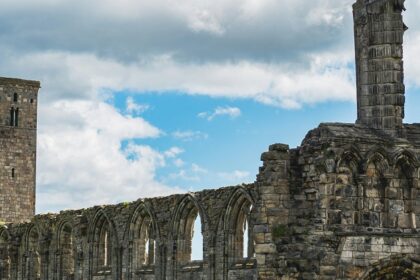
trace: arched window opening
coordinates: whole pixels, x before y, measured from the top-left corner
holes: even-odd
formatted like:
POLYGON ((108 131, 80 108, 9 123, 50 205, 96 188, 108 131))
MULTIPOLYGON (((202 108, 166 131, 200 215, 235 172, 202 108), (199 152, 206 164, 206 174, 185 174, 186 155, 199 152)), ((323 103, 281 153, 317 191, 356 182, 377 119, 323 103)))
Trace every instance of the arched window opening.
POLYGON ((364 226, 378 227, 384 225, 383 220, 384 215, 382 213, 386 212, 385 205, 385 192, 387 185, 387 183, 385 179, 375 163, 372 162, 368 164, 366 172, 366 176, 367 180, 364 192, 364 211, 362 221, 364 226))
MULTIPOLYGON (((242 242, 246 245, 248 245, 249 239, 249 228, 248 221, 249 220, 245 219, 244 227, 243 238, 244 242, 242 242)), ((249 257, 248 246, 243 246, 243 258, 247 258, 249 257)))
POLYGON ((107 270, 108 268, 111 264, 111 246, 110 237, 109 233, 108 226, 103 226, 100 233, 99 250, 99 258, 98 262, 100 270, 107 270))
POLYGON ((255 245, 255 241, 253 238, 253 232, 251 227, 250 226, 250 217, 249 213, 251 212, 253 207, 252 208, 252 204, 249 209, 249 211, 247 211, 247 215, 244 220, 244 224, 243 229, 244 227, 243 236, 243 256, 242 256, 244 259, 253 258, 255 257, 255 249, 254 251, 255 245))
POLYGON ((38 232, 34 227, 30 232, 28 236, 27 254, 27 265, 26 267, 28 268, 27 275, 27 279, 32 279, 37 280, 41 279, 41 260, 39 248, 39 236, 38 232))
POLYGON ((191 269, 198 270, 202 269, 202 262, 206 255, 204 243, 205 241, 203 233, 205 226, 204 222, 205 218, 199 208, 193 197, 187 196, 180 202, 174 217, 173 232, 174 239, 173 252, 176 262, 175 267, 179 270, 183 271, 186 269, 191 269))
POLYGON ((223 260, 224 274, 227 280, 230 276, 231 270, 242 269, 247 269, 255 264, 255 241, 253 231, 253 221, 250 214, 253 208, 253 202, 251 197, 246 190, 238 189, 232 195, 227 206, 224 221, 224 262, 223 260))
POLYGON ((144 263, 142 264, 147 265, 153 265, 155 262, 155 252, 156 242, 151 233, 151 231, 150 224, 146 229, 145 237, 144 242, 145 240, 145 244, 144 263))
POLYGON ((155 262, 155 248, 156 244, 153 230, 151 222, 150 217, 145 217, 139 225, 138 234, 135 238, 135 250, 137 267, 153 265, 155 262))
POLYGON ((234 255, 236 260, 245 259, 250 257, 254 257, 253 243, 252 232, 250 231, 249 220, 249 214, 251 210, 251 205, 246 203, 240 210, 237 217, 237 225, 235 229, 234 236, 234 255))
POLYGON ((0 279, 10 279, 11 275, 10 273, 11 271, 11 261, 9 249, 9 239, 5 231, 4 230, 0 236, 0 279))
POLYGON ((13 102, 16 102, 14 103, 18 102, 18 94, 16 93, 14 93, 13 100, 13 102))
POLYGON ((10 121, 9 125, 13 127, 18 127, 19 121, 19 109, 17 108, 11 108, 10 111, 10 121))
POLYGON ((104 215, 100 215, 99 219, 94 223, 95 225, 93 232, 93 239, 91 244, 92 248, 92 257, 90 257, 90 264, 92 267, 92 271, 94 275, 105 275, 112 274, 113 266, 113 251, 114 247, 113 245, 114 239, 113 233, 111 228, 111 224, 104 215))
POLYGON ((143 279, 143 277, 147 278, 149 274, 153 274, 157 256, 156 245, 157 247, 157 228, 151 216, 144 206, 142 204, 136 211, 133 217, 132 223, 130 225, 130 238, 129 236, 130 243, 129 258, 131 262, 130 265, 130 279, 143 279))
MULTIPOLYGON (((400 187, 401 191, 401 197, 391 197, 395 200, 394 204, 401 203, 402 208, 394 207, 390 210, 390 215, 398 216, 398 227, 403 228, 416 228, 416 219, 415 215, 413 211, 413 204, 415 203, 412 192, 413 190, 413 174, 415 169, 411 166, 407 160, 401 159, 403 160, 398 161, 396 167, 397 184, 393 184, 400 187)), ((398 194, 398 192, 394 187, 391 191, 398 194)))
POLYGON ((75 266, 73 244, 74 240, 73 239, 72 228, 67 224, 62 227, 59 238, 59 243, 60 249, 59 247, 60 257, 60 275, 61 273, 60 279, 66 280, 74 278, 74 270, 75 266))
POLYGON ((201 222, 201 218, 199 214, 197 214, 197 215, 194 222, 192 227, 191 228, 191 260, 194 261, 202 261, 203 259, 203 238, 201 230, 202 227, 201 222))

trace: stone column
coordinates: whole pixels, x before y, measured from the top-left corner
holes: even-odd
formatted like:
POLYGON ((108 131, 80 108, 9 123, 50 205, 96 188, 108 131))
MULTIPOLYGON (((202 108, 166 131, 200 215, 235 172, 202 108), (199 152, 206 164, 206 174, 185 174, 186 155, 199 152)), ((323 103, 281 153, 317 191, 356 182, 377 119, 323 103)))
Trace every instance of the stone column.
POLYGON ((255 240, 255 248, 258 271, 258 279, 280 279, 277 270, 279 268, 278 261, 278 255, 274 239, 277 232, 287 228, 288 223, 289 179, 289 168, 290 164, 289 155, 289 146, 281 144, 274 144, 269 147, 269 151, 262 154, 261 158, 263 164, 257 177, 257 183, 258 199, 255 209, 252 214, 255 223, 253 228, 255 240))
POLYGON ((402 128, 404 113, 404 92, 405 94, 403 63, 403 36, 407 27, 403 24, 402 13, 404 6, 404 0, 358 0, 353 6, 356 61, 357 93, 358 115, 357 123, 363 124, 373 128, 385 130, 392 134, 402 128))

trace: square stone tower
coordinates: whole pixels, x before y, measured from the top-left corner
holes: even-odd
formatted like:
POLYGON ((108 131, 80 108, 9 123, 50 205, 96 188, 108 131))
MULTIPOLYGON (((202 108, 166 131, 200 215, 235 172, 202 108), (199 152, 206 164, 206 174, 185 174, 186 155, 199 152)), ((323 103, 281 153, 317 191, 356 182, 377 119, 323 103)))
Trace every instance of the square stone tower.
POLYGON ((37 103, 38 91, 41 84, 37 81, 31 81, 16 79, 4 78, 0 77, 0 222, 20 222, 31 219, 35 213, 35 189, 36 153, 37 117, 37 103))
POLYGON ((386 131, 396 136, 403 126, 405 94, 403 66, 403 36, 406 29, 402 19, 402 13, 404 9, 404 0, 358 0, 353 6, 356 60, 357 93, 358 113, 357 123, 386 131))

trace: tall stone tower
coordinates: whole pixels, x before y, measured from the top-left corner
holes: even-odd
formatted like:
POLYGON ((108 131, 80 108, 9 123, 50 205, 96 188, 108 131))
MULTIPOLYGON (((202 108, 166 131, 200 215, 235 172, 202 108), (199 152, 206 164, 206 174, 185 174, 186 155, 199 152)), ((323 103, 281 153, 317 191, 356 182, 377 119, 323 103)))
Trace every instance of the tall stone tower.
POLYGON ((405 92, 403 66, 403 36, 407 27, 403 24, 402 13, 405 0, 358 0, 353 6, 355 40, 358 114, 357 123, 366 125, 373 128, 385 130, 392 134, 398 134, 402 127, 404 115, 405 92))
POLYGON ((32 218, 35 213, 35 182, 36 160, 37 106, 38 91, 40 87, 40 83, 36 81, 31 81, 16 79, 4 78, 0 77, 0 222, 20 222, 32 218))

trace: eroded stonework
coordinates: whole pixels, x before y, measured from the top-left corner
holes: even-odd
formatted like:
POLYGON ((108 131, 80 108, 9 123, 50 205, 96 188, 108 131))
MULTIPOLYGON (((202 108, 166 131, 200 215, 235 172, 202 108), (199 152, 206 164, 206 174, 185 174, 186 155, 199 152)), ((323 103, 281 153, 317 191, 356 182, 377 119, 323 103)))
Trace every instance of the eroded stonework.
POLYGON ((134 202, 35 216, 29 222, 4 225, 0 230, 0 279, 89 279, 94 280, 117 279, 204 279, 208 280, 263 279, 359 279, 363 280, 386 279, 420 279, 420 128, 420 124, 403 124, 404 110, 404 94, 402 50, 403 34, 406 29, 402 19, 404 0, 359 0, 354 4, 358 113, 357 124, 324 123, 309 132, 299 147, 292 149, 283 144, 274 144, 261 156, 262 164, 254 184, 237 186, 167 197, 140 199, 134 202), (201 230, 203 238, 203 259, 194 261, 191 256, 192 236, 201 230), (193 224, 197 217, 201 219, 202 229, 194 229, 193 224))

